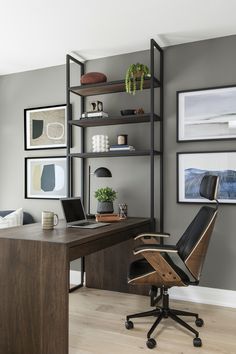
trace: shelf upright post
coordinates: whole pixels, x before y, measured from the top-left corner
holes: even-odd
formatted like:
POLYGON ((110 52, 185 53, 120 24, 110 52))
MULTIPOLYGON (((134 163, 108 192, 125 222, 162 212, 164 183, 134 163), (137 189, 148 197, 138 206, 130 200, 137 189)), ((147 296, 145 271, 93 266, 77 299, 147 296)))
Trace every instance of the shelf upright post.
POLYGON ((150 44, 150 60, 151 82, 151 106, 150 113, 151 111, 150 124, 150 145, 151 143, 150 152, 150 157, 151 159, 150 164, 151 166, 150 171, 151 175, 150 182, 150 190, 151 194, 150 199, 150 209, 151 219, 153 222, 153 227, 155 227, 155 196, 154 163, 155 136, 155 131, 154 118, 155 114, 154 93, 154 78, 155 74, 154 67, 154 51, 155 49, 159 52, 160 58, 160 115, 159 143, 160 145, 160 203, 159 201, 160 212, 159 231, 163 232, 164 216, 163 178, 163 168, 164 132, 163 121, 164 105, 163 84, 164 66, 163 49, 158 45, 154 39, 151 39, 150 44))
MULTIPOLYGON (((160 160, 160 232, 163 232, 164 226, 164 53, 162 49, 160 52, 160 153, 161 151, 160 160)), ((161 243, 163 243, 163 238, 161 238, 161 243)))
MULTIPOLYGON (((71 87, 70 82, 70 63, 71 61, 80 66, 80 75, 82 76, 84 73, 84 64, 75 58, 67 54, 66 59, 66 93, 67 115, 67 187, 67 196, 69 197, 73 196, 73 173, 72 166, 73 168, 72 159, 74 159, 70 156, 70 152, 72 145, 72 125, 69 124, 69 120, 72 120, 72 106, 70 100, 71 87)), ((81 287, 83 287, 84 283, 84 275, 85 267, 84 257, 81 258, 81 283, 69 289, 69 292, 72 292, 81 287)), ((82 157, 81 162, 81 193, 84 201, 84 160, 82 157)), ((81 152, 84 153, 84 128, 81 128, 81 152)), ((80 114, 84 111, 84 99, 85 98, 81 97, 81 101, 80 114)))
POLYGON ((70 62, 71 58, 70 55, 66 55, 66 95, 67 115, 67 147, 66 151, 67 155, 67 197, 71 197, 72 193, 72 179, 71 162, 70 151, 72 143, 72 128, 68 123, 68 121, 72 119, 71 111, 70 96, 70 62))
MULTIPOLYGON (((66 60, 66 93, 67 115, 67 137, 68 141, 67 146, 67 171, 68 189, 68 193, 67 191, 68 197, 69 197, 73 195, 73 191, 72 164, 72 159, 70 156, 70 150, 72 146, 72 125, 69 124, 68 121, 72 119, 72 107, 70 101, 70 95, 71 91, 70 78, 71 77, 70 72, 70 63, 71 61, 80 66, 80 75, 81 77, 84 73, 84 63, 81 62, 75 58, 68 54, 67 53, 66 60)), ((83 167, 83 162, 82 160, 81 173, 81 191, 83 197, 84 191, 83 167)), ((81 134, 81 152, 84 152, 84 134, 83 129, 82 127, 81 134)), ((81 113, 84 111, 84 97, 81 97, 81 109, 80 107, 81 113)))
MULTIPOLYGON (((85 160, 83 157, 81 160, 81 196, 83 204, 85 205, 86 188, 85 187, 86 172, 85 169, 86 165, 85 160)), ((80 128, 81 147, 81 153, 84 153, 85 151, 85 128, 83 127, 80 128)), ((80 114, 82 117, 82 114, 85 110, 85 99, 82 95, 81 97, 80 108, 80 114)), ((80 70, 81 76, 84 75, 85 70, 84 69, 84 63, 81 67, 81 72, 80 70)))
POLYGON ((155 207, 154 192, 154 133, 155 129, 154 122, 154 73, 154 46, 153 39, 151 39, 150 42, 150 69, 151 75, 150 96, 150 215, 152 226, 153 231, 155 231, 155 220, 154 205, 155 207))

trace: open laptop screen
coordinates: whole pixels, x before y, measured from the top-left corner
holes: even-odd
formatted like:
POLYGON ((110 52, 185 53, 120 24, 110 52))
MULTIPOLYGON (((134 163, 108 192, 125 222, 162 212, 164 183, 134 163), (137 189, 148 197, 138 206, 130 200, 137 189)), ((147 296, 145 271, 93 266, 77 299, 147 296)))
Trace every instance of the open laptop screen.
POLYGON ((81 199, 79 198, 69 198, 67 199, 61 199, 61 201, 67 223, 73 222, 76 221, 85 220, 86 218, 82 204, 81 199))

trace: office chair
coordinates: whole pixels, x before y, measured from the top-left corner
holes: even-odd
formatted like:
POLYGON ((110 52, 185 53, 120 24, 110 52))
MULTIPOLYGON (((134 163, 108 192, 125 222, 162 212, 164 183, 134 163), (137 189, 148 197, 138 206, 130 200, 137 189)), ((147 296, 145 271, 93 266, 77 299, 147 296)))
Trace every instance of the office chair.
POLYGON ((198 314, 189 312, 172 309, 169 306, 169 300, 168 289, 174 286, 179 286, 198 285, 200 278, 205 257, 210 239, 214 226, 217 214, 218 202, 216 198, 219 179, 217 176, 208 175, 203 177, 200 186, 200 195, 205 198, 216 201, 216 207, 204 206, 201 208, 176 245, 161 245, 150 243, 153 238, 160 237, 169 237, 169 234, 155 234, 157 233, 142 234, 136 237, 135 240, 142 240, 145 242, 134 249, 134 255, 140 255, 144 257, 131 263, 129 271, 128 280, 128 284, 151 284, 151 305, 156 307, 154 310, 127 316, 125 325, 127 329, 133 329, 133 322, 129 319, 150 316, 158 317, 147 334, 147 347, 151 349, 156 346, 156 341, 151 336, 153 332, 163 318, 169 317, 190 331, 194 334, 193 345, 196 347, 201 347, 202 343, 198 332, 178 316, 192 316, 196 318, 195 323, 197 327, 202 327, 204 323, 198 314), (175 261, 171 258, 175 253, 185 268, 184 270, 177 265, 175 261), (161 293, 157 297, 157 288, 160 288, 161 293), (156 305, 162 300, 162 307, 156 305), (189 277, 190 273, 193 278, 191 281, 189 277))

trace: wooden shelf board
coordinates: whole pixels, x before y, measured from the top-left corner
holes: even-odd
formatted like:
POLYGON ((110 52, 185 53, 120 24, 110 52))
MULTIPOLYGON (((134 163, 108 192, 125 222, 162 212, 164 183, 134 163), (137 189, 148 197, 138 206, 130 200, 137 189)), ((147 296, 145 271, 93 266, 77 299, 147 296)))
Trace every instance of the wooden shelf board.
MULTIPOLYGON (((89 127, 102 126, 115 125, 124 124, 141 123, 150 122, 150 114, 138 114, 140 115, 119 116, 115 116, 107 118, 88 118, 75 120, 71 120, 70 119, 69 124, 78 126, 83 127, 89 127)), ((154 116, 154 120, 156 121, 160 121, 160 117, 159 116, 155 114, 154 116)))
MULTIPOLYGON (((69 154, 70 157, 85 158, 91 158, 110 157, 115 157, 142 156, 149 156, 150 154, 150 150, 135 150, 133 151, 118 151, 100 152, 101 153, 95 152, 77 153, 73 153, 69 154)), ((154 155, 159 155, 162 153, 159 151, 154 151, 154 155)))
MULTIPOLYGON (((115 81, 107 82, 95 84, 90 84, 78 86, 70 87, 69 90, 73 93, 82 96, 89 96, 105 94, 120 92, 125 92, 125 80, 119 80, 115 81)), ((151 84, 151 79, 145 79, 144 81, 143 88, 146 89, 150 88, 151 84)), ((156 78, 154 76, 154 87, 160 87, 160 81, 156 78)))

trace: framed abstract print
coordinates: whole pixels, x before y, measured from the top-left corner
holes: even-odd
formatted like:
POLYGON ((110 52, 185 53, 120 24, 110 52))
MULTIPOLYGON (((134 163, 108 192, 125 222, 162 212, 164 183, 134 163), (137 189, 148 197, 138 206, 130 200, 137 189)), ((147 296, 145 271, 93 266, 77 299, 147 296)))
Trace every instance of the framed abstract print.
POLYGON ((53 149, 57 148, 66 148, 67 144, 67 108, 65 104, 61 105, 35 108, 29 108, 24 110, 25 142, 25 150, 53 149))
POLYGON ((67 170, 66 157, 62 156, 56 156, 54 157, 31 157, 25 158, 25 198, 34 199, 57 199, 62 198, 67 196, 67 170))

